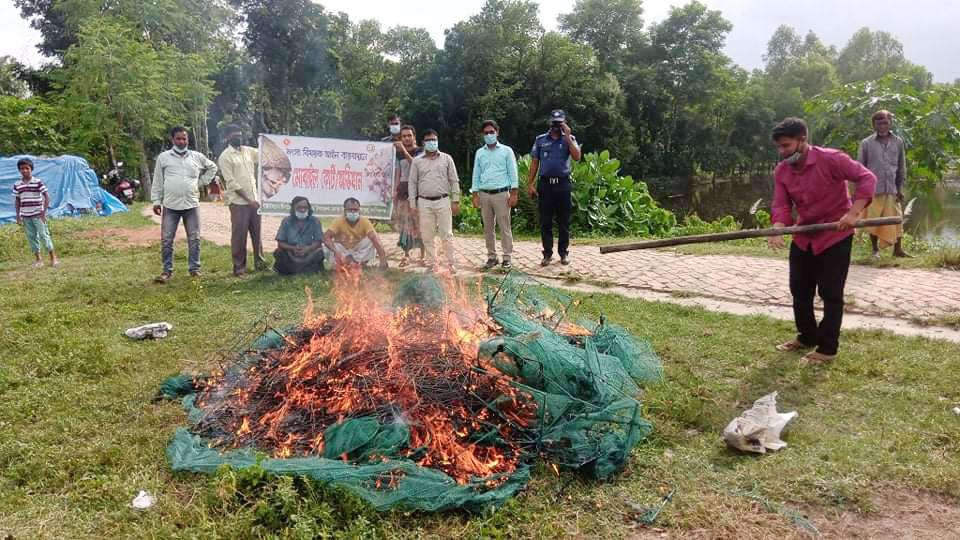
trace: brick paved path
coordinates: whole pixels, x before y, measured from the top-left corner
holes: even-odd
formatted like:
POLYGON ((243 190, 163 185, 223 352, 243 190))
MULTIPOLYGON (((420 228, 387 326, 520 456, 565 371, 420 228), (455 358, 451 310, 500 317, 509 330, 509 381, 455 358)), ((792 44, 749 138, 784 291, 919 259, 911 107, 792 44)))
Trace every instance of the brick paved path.
MULTIPOLYGON (((545 268, 539 266, 541 256, 539 243, 519 240, 515 243, 514 266, 530 275, 557 278, 571 278, 593 283, 715 298, 747 304, 790 305, 791 299, 787 282, 788 268, 786 259, 709 255, 685 255, 663 250, 644 250, 600 255, 598 247, 571 245, 570 266, 560 266, 555 255, 554 264, 545 268)), ((960 312, 960 272, 940 270, 888 269, 851 265, 846 290, 848 312, 903 318, 932 318, 960 312)), ((203 238, 220 244, 229 245, 229 213, 223 205, 205 203, 201 209, 203 238)), ((483 238, 456 237, 455 243, 459 268, 476 270, 487 260, 483 238)), ((272 241, 281 218, 265 215, 263 235, 265 245, 270 252, 276 244, 272 241)), ((392 260, 399 260, 400 250, 395 247, 397 236, 385 233, 383 240, 392 260)))

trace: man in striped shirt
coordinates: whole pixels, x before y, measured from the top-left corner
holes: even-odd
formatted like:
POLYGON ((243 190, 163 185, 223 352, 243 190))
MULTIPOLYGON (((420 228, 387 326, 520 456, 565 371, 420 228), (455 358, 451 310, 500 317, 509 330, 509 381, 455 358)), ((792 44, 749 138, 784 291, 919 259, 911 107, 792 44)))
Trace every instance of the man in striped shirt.
POLYGON ((22 225, 35 257, 34 267, 38 268, 43 266, 41 254, 41 245, 46 248, 50 258, 51 265, 55 267, 59 266, 59 261, 56 255, 46 222, 46 210, 49 206, 49 196, 47 188, 39 178, 33 177, 34 163, 28 158, 23 158, 18 161, 17 166, 22 179, 14 184, 13 190, 17 223, 22 225))

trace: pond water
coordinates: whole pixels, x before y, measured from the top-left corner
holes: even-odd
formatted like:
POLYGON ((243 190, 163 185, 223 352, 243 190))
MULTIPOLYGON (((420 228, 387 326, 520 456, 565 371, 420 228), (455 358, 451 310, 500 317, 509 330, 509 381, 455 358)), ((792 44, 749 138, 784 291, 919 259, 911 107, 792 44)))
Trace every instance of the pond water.
MULTIPOLYGON (((698 181, 688 178, 660 179, 647 182, 650 192, 660 204, 674 212, 679 218, 692 213, 698 214, 702 219, 710 221, 730 214, 747 227, 752 227, 756 225, 749 212, 750 208, 758 199, 762 199, 761 208, 769 209, 773 188, 773 177, 758 177, 730 180, 698 181)), ((908 198, 916 197, 912 215, 905 226, 908 233, 920 238, 960 246, 960 180, 952 180, 927 192, 908 193, 908 198)))

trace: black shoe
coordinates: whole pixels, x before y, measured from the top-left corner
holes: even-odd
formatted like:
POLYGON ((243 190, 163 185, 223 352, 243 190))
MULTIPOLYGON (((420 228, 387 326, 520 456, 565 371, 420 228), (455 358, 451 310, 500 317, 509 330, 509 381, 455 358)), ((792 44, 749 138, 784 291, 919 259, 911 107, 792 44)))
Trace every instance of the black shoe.
POLYGON ((482 266, 482 271, 487 271, 492 269, 496 267, 498 263, 498 259, 488 259, 483 267, 482 266))
POLYGON ((568 265, 569 263, 567 256, 561 256, 560 263, 562 265, 568 265))
POLYGON ((504 260, 501 264, 501 268, 504 270, 508 270, 512 268, 512 264, 510 260, 504 260))
POLYGON ((551 263, 552 257, 544 257, 540 264, 542 267, 546 267, 547 266, 551 263))

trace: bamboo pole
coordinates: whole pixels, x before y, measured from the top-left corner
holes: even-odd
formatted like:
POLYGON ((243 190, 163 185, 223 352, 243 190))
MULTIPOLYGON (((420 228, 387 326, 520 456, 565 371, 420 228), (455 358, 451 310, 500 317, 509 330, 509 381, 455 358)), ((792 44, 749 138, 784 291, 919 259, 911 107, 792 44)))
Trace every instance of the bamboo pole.
MULTIPOLYGON (((819 232, 829 230, 835 230, 837 223, 823 223, 818 224, 794 226, 788 227, 744 230, 728 232, 687 236, 600 246, 601 254, 681 245, 773 236, 791 234, 819 232)), ((857 220, 853 227, 858 228, 899 224, 903 223, 903 218, 898 216, 857 220)))

